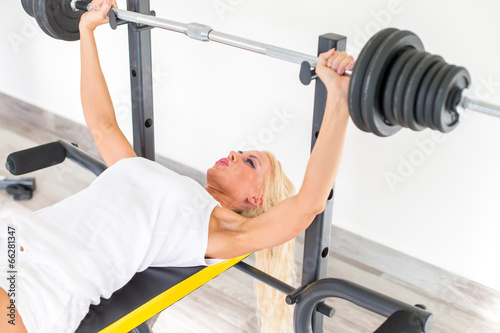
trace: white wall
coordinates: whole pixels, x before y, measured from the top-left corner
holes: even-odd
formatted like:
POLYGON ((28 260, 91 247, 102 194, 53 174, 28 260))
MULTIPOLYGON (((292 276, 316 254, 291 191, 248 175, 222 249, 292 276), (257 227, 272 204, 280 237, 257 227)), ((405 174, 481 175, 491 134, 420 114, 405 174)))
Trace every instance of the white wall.
MULTIPOLYGON (((500 291, 500 214, 498 203, 500 196, 500 156, 497 143, 500 138, 500 120, 471 113, 455 131, 446 135, 426 130, 421 132, 403 131, 390 138, 379 138, 350 126, 342 168, 336 187, 334 223, 346 229, 496 289, 500 291)), ((181 35, 156 29, 153 33, 154 84, 157 149, 159 153, 204 171, 231 149, 246 148, 254 136, 258 146, 276 152, 297 186, 301 183, 308 155, 312 110, 313 86, 305 87, 298 82, 298 66, 212 43, 199 43, 181 35)), ((355 56, 370 35, 387 26, 411 30, 420 36, 429 52, 442 55, 447 61, 467 67, 474 79, 471 91, 490 101, 500 103, 500 66, 498 62, 500 22, 497 18, 500 4, 494 0, 450 1, 358 0, 354 1, 258 0, 151 1, 158 16, 185 22, 196 21, 210 25, 217 30, 311 54, 316 52, 317 36, 328 31, 348 36, 349 49, 355 56)), ((43 34, 23 11, 19 0, 8 0, 0 13, 0 91, 14 96, 79 122, 83 122, 79 101, 79 44, 54 40, 43 34)), ((97 32, 103 66, 121 125, 130 138, 127 28, 114 31, 102 26, 97 32)))

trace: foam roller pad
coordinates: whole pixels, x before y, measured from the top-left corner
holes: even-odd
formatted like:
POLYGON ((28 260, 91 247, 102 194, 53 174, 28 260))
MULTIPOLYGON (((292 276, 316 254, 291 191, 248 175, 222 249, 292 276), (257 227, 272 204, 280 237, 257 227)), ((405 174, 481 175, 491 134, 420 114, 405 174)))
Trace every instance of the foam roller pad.
POLYGON ((66 149, 58 142, 54 142, 52 143, 46 144, 32 148, 16 152, 9 155, 6 162, 6 167, 9 172, 14 175, 20 175, 38 170, 61 163, 66 159, 66 149))

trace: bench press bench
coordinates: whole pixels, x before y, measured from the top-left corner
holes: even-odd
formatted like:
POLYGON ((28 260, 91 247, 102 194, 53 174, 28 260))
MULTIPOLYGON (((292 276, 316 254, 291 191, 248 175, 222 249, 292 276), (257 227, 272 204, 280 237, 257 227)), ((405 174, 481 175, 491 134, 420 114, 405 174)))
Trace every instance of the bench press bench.
MULTIPOLYGON (((138 273, 121 289, 117 291, 108 299, 102 298, 100 304, 91 306, 87 315, 84 319, 76 332, 83 333, 100 332, 104 333, 115 332, 128 332, 145 333, 149 332, 148 325, 144 323, 166 308, 233 266, 249 255, 227 260, 211 266, 188 267, 184 268, 151 267, 142 272, 138 273)), ((80 149, 77 145, 61 140, 11 154, 7 159, 6 166, 11 173, 18 175, 38 170, 61 163, 68 158, 92 172, 97 176, 106 169, 106 165, 80 149)))
MULTIPOLYGON (((333 316, 334 310, 322 301, 328 297, 341 298, 388 318, 374 333, 429 333, 433 324, 433 315, 422 306, 409 305, 348 281, 330 278, 326 278, 329 253, 333 200, 333 188, 323 213, 319 214, 305 232, 304 259, 307 263, 302 270, 301 287, 297 288, 288 285, 242 262, 244 257, 227 260, 211 267, 181 268, 149 268, 138 274, 123 288, 115 292, 109 300, 101 300, 101 304, 91 307, 87 316, 82 322, 77 332, 81 333, 100 332, 127 332, 134 329, 133 333, 144 333, 150 330, 144 322, 197 288, 234 265, 242 271, 284 293, 288 304, 295 304, 294 325, 296 333, 323 333, 323 318, 333 316)), ((137 156, 155 160, 153 96, 152 88, 151 26, 136 19, 145 15, 149 23, 152 19, 149 0, 127 0, 127 11, 119 11, 120 15, 129 17, 128 21, 113 15, 110 20, 113 27, 123 24, 128 24, 129 39, 130 71, 132 98, 133 146, 137 156)), ((61 162, 67 157, 98 175, 106 168, 104 164, 68 142, 60 141, 34 148, 38 152, 43 151, 40 158, 33 160, 27 150, 8 157, 7 168, 14 174, 30 165, 34 167, 31 171, 61 162)), ((316 57, 305 56, 301 54, 228 35, 222 33, 223 41, 227 43, 230 36, 236 42, 227 44, 290 61, 302 63, 300 79, 305 84, 310 83, 315 74, 311 69, 316 57), (259 52, 264 47, 270 54, 259 52), (241 47, 248 44, 252 47, 241 47)), ((71 27, 79 23, 69 5, 77 2, 65 0, 39 0, 35 1, 21 0, 28 14, 42 21, 47 20, 51 23, 69 22, 71 27), (68 8, 53 15, 64 15, 68 12, 74 16, 72 20, 55 20, 48 8, 68 8)), ((320 80, 316 80, 311 143, 311 150, 315 143, 322 120, 326 102, 326 88, 320 80)), ((319 36, 318 55, 333 48, 343 52, 346 48, 346 37, 334 34, 327 34, 319 36)), ((207 27, 195 24, 190 27, 199 32, 207 27)), ((65 36, 53 36, 62 40, 65 36)))
MULTIPOLYGON (((302 287, 295 288, 280 281, 243 262, 248 255, 226 260, 215 265, 183 268, 167 268, 151 267, 135 275, 124 287, 117 291, 108 299, 101 299, 100 304, 91 306, 87 315, 75 333, 108 333, 115 332, 150 333, 147 321, 165 309, 225 271, 234 266, 257 279, 284 293, 288 304, 296 304, 294 318, 296 333, 313 333, 311 322, 315 315, 333 316, 335 311, 323 302, 324 298, 333 297, 342 298, 364 308, 384 316, 389 317, 375 333, 397 333, 396 326, 408 333, 429 332, 433 324, 433 315, 420 306, 412 306, 344 280, 334 279, 320 279, 302 287)), ((19 175, 62 163, 67 157, 97 176, 107 168, 104 163, 80 149, 74 144, 61 140, 10 154, 7 159, 6 167, 13 175, 19 175)))

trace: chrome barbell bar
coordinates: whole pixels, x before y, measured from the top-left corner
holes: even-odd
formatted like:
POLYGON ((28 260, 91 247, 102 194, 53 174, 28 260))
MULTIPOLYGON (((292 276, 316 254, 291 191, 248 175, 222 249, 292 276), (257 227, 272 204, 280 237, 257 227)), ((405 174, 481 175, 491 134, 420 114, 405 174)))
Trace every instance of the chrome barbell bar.
MULTIPOLYGON (((198 23, 183 23, 125 10, 116 8, 111 8, 118 19, 125 21, 182 33, 193 39, 203 41, 211 41, 231 46, 275 58, 300 65, 304 62, 308 62, 313 69, 318 65, 318 57, 309 55, 291 50, 259 42, 233 35, 213 30, 210 26, 198 23)), ((490 115, 496 117, 500 118, 500 106, 478 100, 475 97, 463 95, 458 105, 464 109, 490 115)), ((72 0, 71 5, 74 10, 79 10, 84 6, 86 10, 90 10, 90 4, 86 1, 76 0, 72 0)))

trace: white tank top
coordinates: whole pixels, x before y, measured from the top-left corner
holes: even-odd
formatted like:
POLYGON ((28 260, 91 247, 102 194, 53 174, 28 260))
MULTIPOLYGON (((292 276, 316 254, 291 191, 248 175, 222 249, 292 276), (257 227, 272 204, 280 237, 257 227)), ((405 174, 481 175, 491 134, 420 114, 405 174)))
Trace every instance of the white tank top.
POLYGON ((42 324, 43 307, 51 308, 45 316, 62 316, 58 309, 67 312, 66 318, 48 318, 47 322, 53 322, 67 328, 78 324, 87 312, 90 304, 98 304, 101 297, 109 298, 113 292, 124 286, 134 275, 150 266, 174 266, 178 267, 208 265, 218 261, 205 261, 208 238, 208 231, 211 212, 219 203, 197 182, 187 177, 181 176, 157 163, 141 158, 129 158, 121 160, 106 170, 86 189, 52 206, 23 217, 14 217, 0 220, 0 226, 6 230, 3 223, 17 227, 18 243, 24 250, 19 256, 20 283, 27 299, 35 293, 39 296, 41 305, 33 299, 19 308, 21 315, 24 308, 27 317, 42 324))

